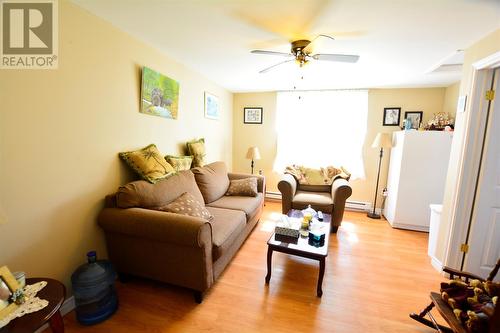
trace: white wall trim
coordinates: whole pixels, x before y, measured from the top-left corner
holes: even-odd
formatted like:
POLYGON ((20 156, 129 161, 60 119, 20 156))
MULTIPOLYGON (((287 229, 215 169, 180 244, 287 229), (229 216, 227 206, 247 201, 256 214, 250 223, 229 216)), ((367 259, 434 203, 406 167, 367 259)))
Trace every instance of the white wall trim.
POLYGON ((472 64, 473 68, 477 70, 488 69, 492 69, 498 67, 500 67, 500 51, 499 51, 472 64))
POLYGON ((462 261, 463 253, 459 250, 461 244, 465 242, 469 225, 469 221, 472 210, 473 199, 479 168, 482 142, 486 124, 487 103, 483 103, 485 92, 489 89, 488 82, 490 82, 492 75, 492 69, 500 66, 500 52, 499 51, 472 64, 473 70, 472 81, 470 94, 469 105, 466 110, 467 114, 464 120, 465 131, 463 139, 460 162, 455 194, 453 198, 451 220, 451 227, 444 259, 444 264, 449 267, 460 268, 462 261))
POLYGON ((63 316, 64 316, 75 309, 76 305, 74 296, 72 296, 65 300, 61 306, 60 311, 62 315, 63 316))
MULTIPOLYGON (((371 203, 361 202, 357 201, 347 200, 345 210, 351 211, 366 212, 370 212, 372 209, 372 205, 371 203), (362 207, 365 209, 358 209, 352 207, 357 207, 362 207)), ((265 194, 265 198, 267 199, 276 200, 282 200, 282 196, 280 192, 267 191, 265 194)), ((378 215, 382 214, 382 209, 380 208, 376 208, 375 210, 378 215)))
MULTIPOLYGON (((64 316, 75 309, 75 301, 74 296, 70 297, 64 301, 60 308, 61 315, 64 316)), ((49 324, 45 324, 37 330, 36 329, 35 333, 41 333, 47 329, 49 328, 49 324)))
POLYGON ((431 257, 431 264, 438 272, 442 273, 443 266, 441 262, 436 258, 432 256, 431 257))

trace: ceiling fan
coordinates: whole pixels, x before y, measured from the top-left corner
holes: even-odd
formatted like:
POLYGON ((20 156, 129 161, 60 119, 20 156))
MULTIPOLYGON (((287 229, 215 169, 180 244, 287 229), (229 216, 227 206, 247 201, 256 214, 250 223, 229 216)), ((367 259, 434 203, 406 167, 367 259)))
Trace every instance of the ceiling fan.
POLYGON ((304 40, 306 39, 296 40, 291 42, 291 52, 289 53, 261 50, 252 50, 251 53, 256 54, 273 55, 292 58, 278 63, 259 71, 259 73, 265 73, 282 64, 294 61, 301 67, 303 66, 311 60, 317 60, 339 62, 354 63, 359 60, 359 55, 331 54, 321 54, 323 53, 312 54, 311 45, 317 38, 322 37, 329 38, 333 40, 335 39, 330 36, 321 34, 310 40, 304 40))

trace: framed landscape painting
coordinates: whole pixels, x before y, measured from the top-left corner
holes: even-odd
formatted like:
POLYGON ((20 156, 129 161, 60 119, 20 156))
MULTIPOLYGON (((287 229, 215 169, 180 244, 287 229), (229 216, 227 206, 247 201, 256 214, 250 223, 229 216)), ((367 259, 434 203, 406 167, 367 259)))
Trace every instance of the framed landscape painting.
POLYGON ((205 117, 211 119, 219 119, 219 104, 218 97, 214 95, 207 92, 205 92, 205 101, 204 105, 205 113, 205 117))
POLYGON ((158 116, 171 119, 177 119, 178 115, 179 91, 179 84, 178 82, 147 67, 143 67, 142 74, 141 105, 141 113, 158 116))

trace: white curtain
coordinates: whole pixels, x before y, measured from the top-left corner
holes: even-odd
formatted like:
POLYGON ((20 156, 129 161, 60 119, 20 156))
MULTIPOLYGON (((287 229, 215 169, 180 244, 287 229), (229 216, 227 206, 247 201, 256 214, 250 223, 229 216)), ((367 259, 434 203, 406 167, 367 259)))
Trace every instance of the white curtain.
POLYGON ((362 149, 366 133, 368 106, 368 90, 339 90, 332 91, 279 92, 277 98, 277 116, 276 120, 277 140, 277 154, 274 166, 275 172, 283 172, 286 166, 294 164, 310 167, 322 167, 332 165, 338 167, 343 166, 351 172, 353 178, 365 178, 362 149))

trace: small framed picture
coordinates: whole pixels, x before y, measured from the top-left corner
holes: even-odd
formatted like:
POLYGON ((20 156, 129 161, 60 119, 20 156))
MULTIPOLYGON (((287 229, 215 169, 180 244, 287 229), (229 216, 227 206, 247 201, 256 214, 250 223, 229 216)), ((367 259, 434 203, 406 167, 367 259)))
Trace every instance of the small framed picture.
POLYGON ((422 121, 423 115, 423 111, 407 111, 409 112, 405 112, 405 118, 408 122, 408 119, 411 123, 411 129, 417 129, 419 128, 422 121))
POLYGON ((8 266, 0 267, 0 319, 4 318, 10 313, 16 309, 23 301, 23 290, 20 286, 15 278, 11 273, 7 267, 8 266))
POLYGON ((218 97, 210 93, 206 92, 204 93, 205 99, 204 108, 205 116, 206 118, 218 120, 220 115, 219 110, 219 102, 218 97))
POLYGON ((263 108, 261 107, 245 107, 244 110, 244 123, 247 124, 262 124, 263 120, 263 108))
POLYGON ((387 107, 389 108, 384 108, 383 121, 383 126, 399 126, 400 120, 401 108, 399 107, 387 107))

